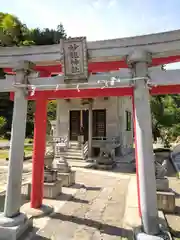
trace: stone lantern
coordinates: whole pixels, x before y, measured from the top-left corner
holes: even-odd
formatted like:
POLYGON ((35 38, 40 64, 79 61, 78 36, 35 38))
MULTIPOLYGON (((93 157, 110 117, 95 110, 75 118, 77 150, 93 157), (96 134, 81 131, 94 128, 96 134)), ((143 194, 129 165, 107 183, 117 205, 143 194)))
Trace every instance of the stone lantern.
POLYGON ((52 165, 52 169, 57 171, 57 173, 58 179, 62 179, 62 184, 67 187, 70 186, 75 183, 75 171, 72 171, 67 161, 65 156, 68 145, 67 139, 63 137, 55 137, 54 140, 55 155, 54 158, 52 165))

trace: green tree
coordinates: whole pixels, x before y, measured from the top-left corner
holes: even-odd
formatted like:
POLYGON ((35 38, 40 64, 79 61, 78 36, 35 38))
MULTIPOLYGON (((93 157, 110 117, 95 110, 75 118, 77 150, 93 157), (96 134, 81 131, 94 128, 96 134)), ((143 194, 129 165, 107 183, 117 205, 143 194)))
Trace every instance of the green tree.
POLYGON ((6 126, 7 122, 5 117, 1 116, 0 117, 0 135, 3 136, 4 134, 4 127, 6 126))
POLYGON ((180 135, 180 107, 179 109, 180 101, 180 96, 178 95, 158 95, 160 96, 155 96, 151 97, 151 101, 152 121, 152 127, 154 139, 155 141, 157 137, 161 137, 160 136, 164 138, 165 134, 168 132, 169 137, 173 139, 174 138, 180 135))
MULTIPOLYGON (((66 38, 66 33, 64 28, 62 24, 59 24, 56 29, 47 29, 49 28, 41 29, 38 28, 34 29, 28 29, 26 25, 19 20, 16 16, 6 13, 0 12, 0 46, 6 47, 9 46, 16 46, 45 45, 49 45, 59 43, 60 38, 66 38)), ((0 93, 0 115, 4 116, 7 120, 7 124, 5 126, 5 130, 6 132, 10 131, 12 119, 13 102, 9 100, 9 93, 0 93)), ((34 120, 35 102, 33 101, 29 101, 28 104, 27 125, 26 130, 26 136, 32 136, 33 134, 34 124, 34 120)), ((56 113, 56 101, 50 101, 48 105, 48 129, 49 127, 49 120, 55 119, 56 113)), ((3 69, 0 69, 0 78, 4 78, 4 73, 3 69)))
POLYGON ((56 119, 56 108, 57 104, 56 100, 52 100, 48 102, 48 108, 47 112, 48 116, 48 119, 51 121, 56 119))
POLYGON ((0 12, 0 45, 3 46, 9 46, 20 45, 25 39, 26 34, 24 34, 28 31, 26 25, 23 24, 16 16, 6 13, 4 13, 0 12))
POLYGON ((4 127, 6 123, 6 119, 2 116, 0 116, 0 129, 1 131, 3 127, 4 127))

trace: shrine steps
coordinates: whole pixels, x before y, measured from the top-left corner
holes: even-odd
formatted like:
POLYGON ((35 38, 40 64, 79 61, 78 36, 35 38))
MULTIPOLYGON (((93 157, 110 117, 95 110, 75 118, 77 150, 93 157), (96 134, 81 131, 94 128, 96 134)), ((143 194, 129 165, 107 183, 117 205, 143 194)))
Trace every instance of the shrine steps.
POLYGON ((82 146, 79 145, 78 142, 70 142, 69 147, 66 151, 65 154, 65 158, 68 160, 84 160, 84 155, 82 146))
POLYGON ((79 152, 75 151, 68 151, 67 149, 65 156, 66 159, 81 159, 79 160, 83 159, 82 160, 84 159, 83 154, 84 153, 80 150, 77 151, 79 152))

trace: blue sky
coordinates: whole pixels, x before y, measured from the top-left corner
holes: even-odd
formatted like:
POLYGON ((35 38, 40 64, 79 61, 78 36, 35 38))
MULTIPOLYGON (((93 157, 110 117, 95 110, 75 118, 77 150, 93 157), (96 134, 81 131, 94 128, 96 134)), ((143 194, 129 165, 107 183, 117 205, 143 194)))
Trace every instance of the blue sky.
POLYGON ((45 28, 55 28, 61 21, 68 35, 72 37, 79 36, 87 36, 87 40, 94 40, 118 38, 151 33, 156 32, 180 29, 180 0, 103 0, 14 0, 8 1, 0 0, 0 11, 6 12, 14 14, 20 18, 20 20, 27 24, 28 27, 32 28, 36 27, 45 28))

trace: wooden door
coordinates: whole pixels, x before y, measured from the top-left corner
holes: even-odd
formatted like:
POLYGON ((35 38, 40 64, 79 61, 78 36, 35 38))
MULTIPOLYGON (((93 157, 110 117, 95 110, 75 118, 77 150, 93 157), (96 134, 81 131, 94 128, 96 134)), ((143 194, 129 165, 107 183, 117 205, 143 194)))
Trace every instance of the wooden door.
POLYGON ((93 110, 93 137, 105 137, 106 135, 106 110, 104 109, 100 110, 93 110))
POLYGON ((80 112, 79 110, 75 111, 77 110, 73 111, 70 111, 70 140, 72 141, 76 141, 78 140, 78 136, 80 133, 80 112))

